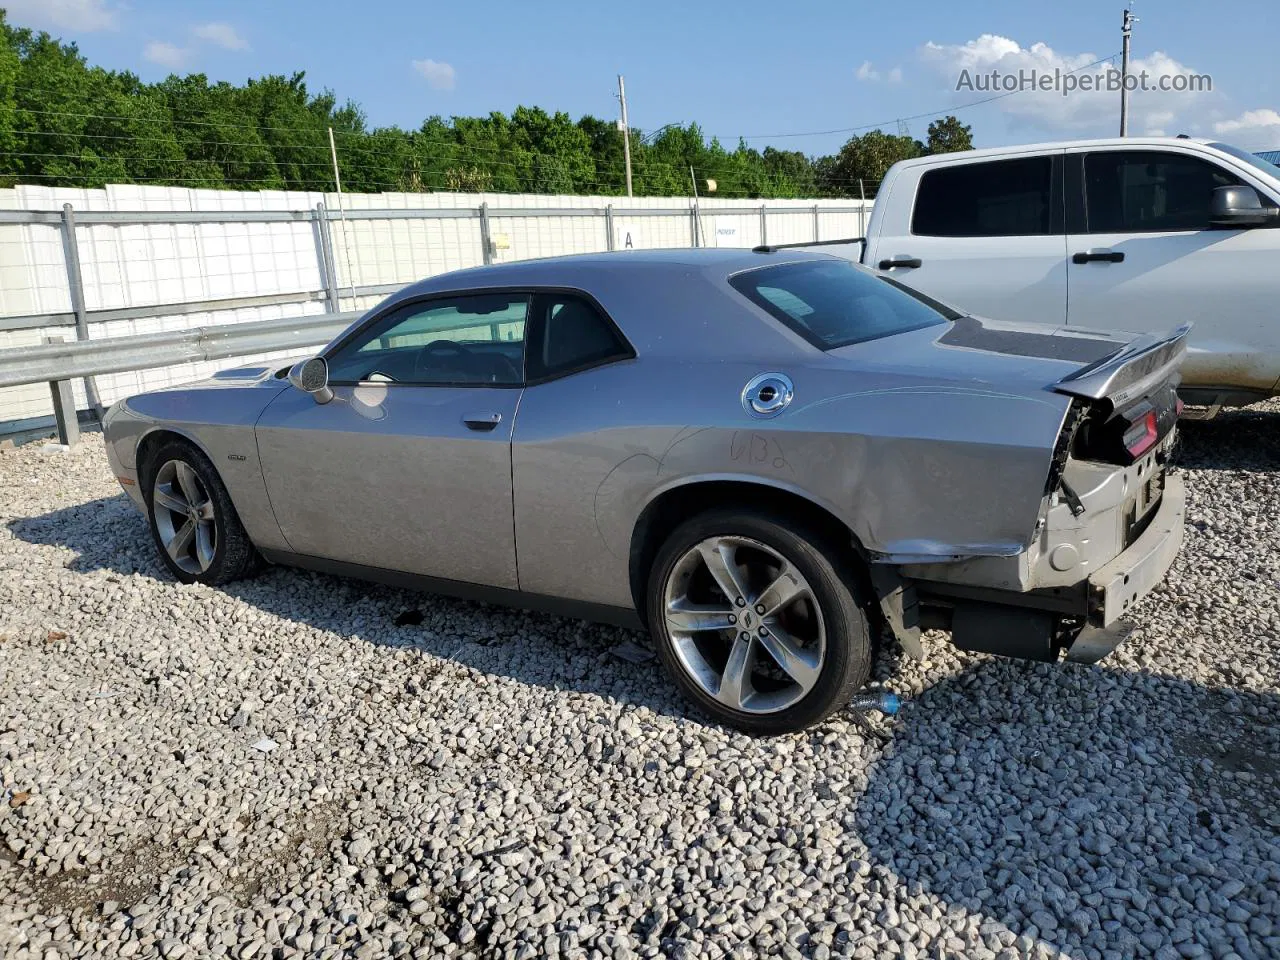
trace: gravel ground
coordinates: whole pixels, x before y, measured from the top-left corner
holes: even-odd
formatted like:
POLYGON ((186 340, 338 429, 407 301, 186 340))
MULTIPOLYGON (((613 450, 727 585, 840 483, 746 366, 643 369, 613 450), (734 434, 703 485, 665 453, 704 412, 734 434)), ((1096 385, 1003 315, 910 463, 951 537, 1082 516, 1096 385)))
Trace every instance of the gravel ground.
POLYGON ((894 685, 911 698, 887 746, 843 718, 789 739, 757 740, 701 723, 668 688, 654 663, 626 663, 609 652, 633 636, 623 631, 282 570, 221 590, 176 585, 160 568, 142 520, 114 485, 96 436, 71 453, 43 453, 37 443, 0 456, 0 956, 432 956, 920 957, 1117 956, 1277 958, 1280 945, 1280 403, 1185 427, 1181 458, 1190 494, 1188 543, 1167 583, 1138 610, 1143 627, 1100 667, 1030 665, 959 654, 931 636, 926 664, 904 664, 894 685))

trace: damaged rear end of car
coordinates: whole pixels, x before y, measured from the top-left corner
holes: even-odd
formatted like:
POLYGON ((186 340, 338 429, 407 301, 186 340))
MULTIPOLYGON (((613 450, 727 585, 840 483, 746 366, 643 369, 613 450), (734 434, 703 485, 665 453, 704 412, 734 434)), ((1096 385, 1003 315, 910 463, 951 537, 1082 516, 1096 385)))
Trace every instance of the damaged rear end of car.
POLYGON ((1182 543, 1185 495, 1181 478, 1170 467, 1180 406, 1176 392, 1189 324, 1165 334, 1142 336, 1062 377, 1046 389, 1071 398, 1049 463, 1041 506, 1028 547, 1015 555, 970 558, 953 562, 908 564, 898 570, 913 591, 918 625, 950 629, 954 644, 962 649, 1033 660, 1095 662, 1110 653, 1131 631, 1125 614, 1164 578, 1182 543))

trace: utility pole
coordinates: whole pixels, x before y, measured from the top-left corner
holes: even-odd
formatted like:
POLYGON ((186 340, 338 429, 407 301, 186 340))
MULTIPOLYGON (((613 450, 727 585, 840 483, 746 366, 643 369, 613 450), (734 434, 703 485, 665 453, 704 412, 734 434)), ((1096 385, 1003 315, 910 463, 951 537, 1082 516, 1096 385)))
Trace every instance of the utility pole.
POLYGON ((632 197, 632 175, 628 117, 623 74, 618 74, 618 86, 621 114, 620 129, 622 133, 624 142, 624 152, 626 179, 626 190, 628 198, 632 197))
POLYGON ((1137 22, 1130 7, 1126 7, 1123 14, 1122 29, 1122 72, 1120 122, 1120 137, 1127 137, 1128 123, 1128 102, 1129 92, 1127 83, 1130 53, 1130 46, 1133 24, 1137 22))
POLYGON ((340 216, 342 228, 343 245, 351 290, 352 304, 352 310, 356 309, 356 294, 355 275, 351 265, 351 245, 348 238, 343 195, 333 130, 329 126, 328 134, 340 216))

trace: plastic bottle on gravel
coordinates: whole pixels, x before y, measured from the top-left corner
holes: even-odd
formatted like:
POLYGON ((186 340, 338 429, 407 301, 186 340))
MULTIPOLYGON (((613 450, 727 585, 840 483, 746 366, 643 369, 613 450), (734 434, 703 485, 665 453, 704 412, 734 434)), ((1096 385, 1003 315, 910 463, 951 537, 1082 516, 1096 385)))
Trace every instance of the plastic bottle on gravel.
POLYGON ((889 716, 897 715, 901 705, 901 700, 896 694, 888 691, 875 691, 856 694, 851 700, 849 705, 850 709, 863 712, 875 710, 889 716))

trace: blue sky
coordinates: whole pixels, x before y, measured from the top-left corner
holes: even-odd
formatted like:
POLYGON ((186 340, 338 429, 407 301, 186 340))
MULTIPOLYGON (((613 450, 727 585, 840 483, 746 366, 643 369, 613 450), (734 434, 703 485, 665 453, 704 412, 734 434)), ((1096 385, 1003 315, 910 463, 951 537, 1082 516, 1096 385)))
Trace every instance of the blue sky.
MULTIPOLYGON (((373 0, 357 3, 324 0, 0 0, 15 24, 44 28, 78 45, 91 62, 157 79, 175 70, 239 82, 250 76, 304 70, 313 89, 328 88, 363 105, 371 123, 416 127, 427 115, 476 115, 526 104, 582 115, 616 116, 616 73, 625 73, 632 125, 652 130, 666 123, 696 121, 731 147, 740 134, 755 144, 833 153, 850 133, 811 133, 881 123, 896 133, 898 117, 954 108, 990 95, 954 90, 960 71, 1076 68, 1119 51, 1122 4, 1116 0, 1050 4, 990 0, 975 5, 927 0, 889 7, 820 0, 710 2, 584 3, 501 0, 468 3, 373 0)), ((1275 0, 1236 0, 1231 5, 1146 0, 1135 5, 1134 61, 1155 76, 1191 72, 1212 75, 1212 93, 1135 93, 1131 131, 1221 136, 1250 149, 1280 149, 1280 71, 1274 52, 1275 0)), ((972 126, 979 146, 1116 133, 1118 93, 1022 93, 957 113, 972 126)), ((923 139, 929 119, 908 120, 909 132, 923 139)))

